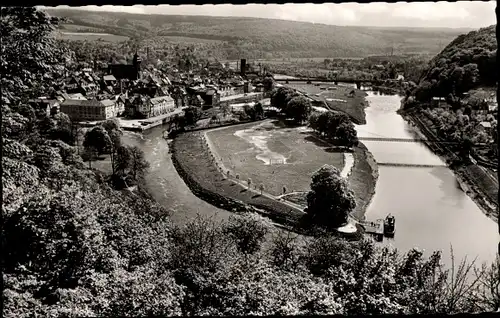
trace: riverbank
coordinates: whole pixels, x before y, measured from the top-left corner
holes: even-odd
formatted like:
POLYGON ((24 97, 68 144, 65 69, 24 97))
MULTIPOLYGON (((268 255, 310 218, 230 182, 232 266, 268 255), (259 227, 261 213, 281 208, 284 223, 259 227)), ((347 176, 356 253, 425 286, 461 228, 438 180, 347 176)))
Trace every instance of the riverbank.
MULTIPOLYGON (((473 200, 483 213, 493 220, 498 223, 498 186, 488 173, 479 166, 475 164, 463 165, 458 166, 451 164, 455 155, 450 150, 444 146, 442 147, 434 143, 425 142, 428 147, 439 157, 448 164, 450 170, 452 170, 461 189, 473 200)), ((424 124, 423 120, 416 111, 400 111, 401 116, 407 121, 417 126, 419 130, 419 133, 423 135, 424 139, 435 140, 439 140, 435 134, 431 131, 429 127, 424 124)))
MULTIPOLYGON (((302 205, 286 200, 265 191, 260 191, 258 185, 248 186, 247 180, 241 180, 214 155, 213 148, 210 139, 206 139, 205 132, 188 132, 177 136, 171 144, 172 160, 179 174, 194 194, 200 198, 218 207, 232 212, 251 211, 259 213, 277 223, 285 226, 289 230, 297 232, 297 228, 304 214, 302 205)), ((354 163, 348 177, 349 184, 355 192, 356 208, 351 215, 357 220, 364 219, 365 212, 375 192, 375 186, 378 174, 375 161, 364 145, 360 144, 353 152, 354 163)), ((356 233, 342 234, 351 238, 360 236, 359 226, 356 233)))

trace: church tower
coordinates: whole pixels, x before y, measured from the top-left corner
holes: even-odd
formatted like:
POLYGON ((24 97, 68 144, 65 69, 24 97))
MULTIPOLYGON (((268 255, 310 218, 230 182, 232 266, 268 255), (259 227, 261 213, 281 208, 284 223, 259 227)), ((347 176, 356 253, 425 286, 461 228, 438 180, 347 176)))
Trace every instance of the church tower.
POLYGON ((133 58, 133 66, 135 67, 136 73, 136 78, 138 79, 140 78, 141 64, 142 61, 140 57, 138 56, 137 51, 136 52, 133 58))

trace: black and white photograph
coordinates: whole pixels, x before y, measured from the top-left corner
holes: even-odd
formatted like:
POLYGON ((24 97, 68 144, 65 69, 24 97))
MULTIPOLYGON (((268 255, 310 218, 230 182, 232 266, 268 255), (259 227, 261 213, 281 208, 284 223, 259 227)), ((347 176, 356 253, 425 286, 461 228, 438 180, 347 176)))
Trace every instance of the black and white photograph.
POLYGON ((2 267, 2 317, 299 316, 326 315, 435 315, 500 313, 500 238, 498 194, 498 81, 499 9, 496 1, 423 2, 218 4, 50 5, 0 7, 0 39, 2 179, 1 257, 2 267))

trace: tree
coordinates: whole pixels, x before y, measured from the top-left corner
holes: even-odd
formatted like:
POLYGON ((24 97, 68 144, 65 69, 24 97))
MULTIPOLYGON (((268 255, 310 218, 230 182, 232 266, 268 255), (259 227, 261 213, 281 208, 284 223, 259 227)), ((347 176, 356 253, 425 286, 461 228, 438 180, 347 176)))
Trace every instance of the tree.
POLYGON ((262 104, 263 103, 257 102, 254 106, 254 110, 256 114, 256 118, 259 119, 263 118, 264 116, 264 110, 262 104))
POLYGON ((294 97, 288 102, 286 107, 285 112, 287 116, 293 118, 296 123, 300 124, 307 120, 310 114, 312 109, 311 104, 309 100, 302 96, 297 96, 299 97, 294 97))
POLYGON ((109 132, 110 140, 110 150, 111 160, 112 170, 112 174, 115 175, 115 159, 117 151, 118 148, 121 147, 121 140, 122 132, 119 130, 113 130, 109 132))
POLYGON ((223 115, 225 117, 231 113, 231 109, 228 103, 223 103, 220 108, 223 115))
POLYGON ((252 179, 250 178, 247 179, 248 188, 250 189, 252 183, 252 179))
POLYGON ((94 147, 96 150, 98 155, 102 154, 109 150, 112 145, 112 141, 107 131, 101 126, 97 126, 86 132, 84 139, 83 145, 85 148, 94 147))
POLYGON ((223 226, 224 233, 234 240, 241 252, 245 254, 254 254, 260 249, 270 228, 268 223, 263 218, 257 214, 251 213, 246 213, 240 216, 230 216, 228 223, 223 226))
POLYGON ((48 90, 43 79, 47 75, 58 71, 53 67, 57 64, 62 64, 65 54, 61 49, 57 47, 55 39, 50 35, 61 19, 49 16, 33 7, 1 7, 0 32, 2 36, 2 50, 0 55, 1 91, 3 96, 10 96, 14 105, 22 101, 26 102, 30 98, 36 98, 48 90))
POLYGON ((275 83, 273 78, 269 76, 266 76, 263 81, 262 83, 264 86, 264 91, 267 92, 272 91, 274 89, 275 83))
POLYGON ((264 190, 264 184, 261 183, 259 186, 259 189, 261 193, 261 196, 264 190))
POLYGON ((289 96, 291 96, 294 92, 291 88, 285 87, 280 87, 278 88, 273 90, 271 94, 271 104, 272 106, 277 108, 281 111, 285 109, 288 101, 289 96))
POLYGON ((185 124, 188 126, 190 126, 195 125, 197 121, 201 118, 201 113, 198 107, 191 106, 187 108, 184 111, 185 124))
POLYGON ((253 121, 255 121, 257 118, 257 114, 255 108, 255 107, 248 105, 244 105, 243 109, 245 114, 249 118, 253 121))
POLYGON ((319 131, 319 126, 318 124, 320 115, 318 112, 314 112, 309 116, 308 123, 309 127, 313 129, 315 131, 319 131))
POLYGON ((336 137, 339 144, 340 145, 345 147, 350 148, 357 145, 358 144, 358 140, 357 133, 353 124, 349 122, 342 122, 338 127, 336 133, 336 137))
POLYGON ((324 224, 330 227, 337 227, 341 226, 347 222, 347 218, 349 214, 356 206, 352 190, 348 188, 347 182, 341 177, 338 169, 329 165, 325 165, 313 174, 311 186, 311 190, 307 195, 307 199, 308 207, 307 212, 315 223, 320 224, 324 224))
POLYGON ((148 162, 146 160, 144 156, 144 153, 139 147, 135 146, 131 146, 133 147, 129 147, 130 157, 130 170, 134 179, 138 180, 142 179, 149 168, 150 166, 148 162))
POLYGON ((319 115, 317 123, 317 128, 318 132, 322 135, 326 134, 328 130, 330 117, 332 116, 332 113, 330 112, 324 112, 319 115))
POLYGON ((109 133, 113 132, 111 131, 116 131, 120 132, 122 131, 121 129, 120 122, 115 118, 111 118, 113 119, 109 119, 101 123, 101 126, 109 133))

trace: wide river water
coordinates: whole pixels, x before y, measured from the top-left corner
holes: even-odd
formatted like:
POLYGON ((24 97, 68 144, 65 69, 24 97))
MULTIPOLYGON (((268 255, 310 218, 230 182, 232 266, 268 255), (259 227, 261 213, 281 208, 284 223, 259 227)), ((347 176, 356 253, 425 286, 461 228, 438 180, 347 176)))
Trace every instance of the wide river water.
MULTIPOLYGON (((448 267, 450 263, 450 245, 453 246, 455 259, 459 260, 467 255, 469 259, 477 257, 480 262, 491 262, 495 257, 498 243, 497 224, 483 214, 473 201, 460 189, 453 173, 447 167, 419 168, 380 166, 375 195, 366 213, 368 219, 384 218, 389 212, 396 217, 396 234, 394 240, 384 240, 384 244, 391 244, 403 253, 416 246, 424 250, 426 255, 435 250, 443 250, 443 261, 448 267)), ((157 127, 143 134, 125 133, 125 143, 139 146, 145 153, 146 158, 151 164, 147 185, 151 193, 158 202, 172 211, 173 222, 183 223, 199 214, 213 216, 217 219, 226 219, 231 213, 217 208, 194 196, 177 173, 172 164, 168 150, 167 142, 162 138, 162 127, 157 127)), ((358 136, 363 137, 392 138, 412 138, 416 136, 412 127, 397 114, 401 98, 394 95, 377 95, 370 92, 367 98, 370 105, 366 110, 366 125, 357 126, 358 136)), ((443 164, 443 162, 424 145, 417 142, 395 142, 363 141, 379 163, 443 164)))
MULTIPOLYGON (((466 256, 470 260, 477 257, 479 262, 489 262, 494 260, 498 246, 498 228, 496 223, 485 215, 466 193, 461 190, 452 171, 446 167, 423 168, 379 166, 379 176, 376 187, 376 193, 366 213, 367 219, 383 218, 390 213, 396 217, 396 234, 394 240, 383 240, 402 251, 407 251, 413 247, 419 247, 428 255, 435 250, 441 250, 444 265, 451 265, 450 246, 451 244, 456 261, 466 256)), ((396 112, 400 107, 401 97, 396 95, 379 95, 369 92, 367 98, 370 106, 366 110, 366 125, 360 125, 356 127, 359 137, 396 138, 410 139, 417 137, 414 128, 396 112)), ((377 162, 440 165, 445 163, 428 149, 424 144, 418 142, 366 141, 362 141, 373 155, 377 162)))

